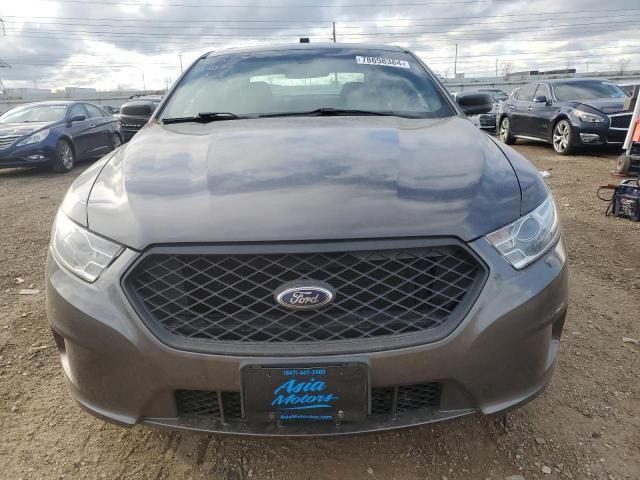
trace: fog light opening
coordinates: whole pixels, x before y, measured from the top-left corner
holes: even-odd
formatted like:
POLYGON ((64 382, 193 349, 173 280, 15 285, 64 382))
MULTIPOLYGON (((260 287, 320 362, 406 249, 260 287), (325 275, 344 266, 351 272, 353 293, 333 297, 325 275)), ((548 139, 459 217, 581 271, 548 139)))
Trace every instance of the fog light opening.
POLYGON ((600 140, 600 136, 597 134, 580 133, 580 137, 582 142, 585 143, 590 143, 597 142, 600 140))

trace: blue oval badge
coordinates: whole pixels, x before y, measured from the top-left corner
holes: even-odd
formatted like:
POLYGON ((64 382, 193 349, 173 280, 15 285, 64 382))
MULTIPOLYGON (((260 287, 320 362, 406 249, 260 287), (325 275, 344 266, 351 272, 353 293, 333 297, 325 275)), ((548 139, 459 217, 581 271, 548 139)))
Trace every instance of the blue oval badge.
POLYGON ((307 282, 292 282, 281 286, 274 294, 275 300, 284 307, 295 310, 305 310, 316 309, 328 305, 334 300, 335 296, 334 290, 330 285, 320 282, 309 281, 307 282))

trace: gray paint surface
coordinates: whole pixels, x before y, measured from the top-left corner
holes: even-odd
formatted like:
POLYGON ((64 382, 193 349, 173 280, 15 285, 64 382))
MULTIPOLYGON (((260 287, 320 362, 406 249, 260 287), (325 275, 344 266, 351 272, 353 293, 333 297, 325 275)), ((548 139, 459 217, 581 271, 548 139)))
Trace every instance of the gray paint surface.
MULTIPOLYGON (((409 236, 455 236, 467 242, 519 218, 521 193, 514 170, 501 150, 465 118, 456 117, 434 120, 364 117, 335 117, 238 120, 205 124, 149 125, 105 166, 94 185, 87 205, 90 229, 138 250, 157 243, 259 241, 396 237, 409 236)), ((546 188, 542 186, 543 195, 534 199, 542 201, 546 188)))

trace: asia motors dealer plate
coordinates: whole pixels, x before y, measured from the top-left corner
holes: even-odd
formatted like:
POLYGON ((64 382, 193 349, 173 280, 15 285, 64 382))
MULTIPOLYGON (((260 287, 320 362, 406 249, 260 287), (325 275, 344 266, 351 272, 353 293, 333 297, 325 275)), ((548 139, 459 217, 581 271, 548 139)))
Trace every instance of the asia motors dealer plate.
POLYGON ((363 421, 367 414, 367 367, 363 364, 340 365, 309 367, 244 367, 243 372, 243 397, 246 417, 249 422, 273 422, 286 423, 363 421))

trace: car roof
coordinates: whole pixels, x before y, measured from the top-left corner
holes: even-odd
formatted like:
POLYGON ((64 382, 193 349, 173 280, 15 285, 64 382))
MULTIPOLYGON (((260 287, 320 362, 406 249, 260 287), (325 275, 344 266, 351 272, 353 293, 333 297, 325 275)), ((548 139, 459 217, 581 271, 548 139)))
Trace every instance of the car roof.
MULTIPOLYGON (((40 105, 61 106, 67 106, 76 103, 78 103, 78 101, 74 101, 64 100, 63 101, 57 100, 49 100, 47 101, 31 102, 15 106, 31 106, 40 105)), ((82 102, 85 103, 89 103, 87 102, 82 102)))
POLYGON ((580 83, 588 81, 600 81, 600 82, 604 81, 614 83, 607 79, 597 78, 566 78, 564 79, 555 79, 541 80, 537 82, 530 82, 533 83, 546 83, 550 84, 567 83, 580 83))
POLYGON ((228 54, 277 51, 298 50, 329 50, 352 49, 360 50, 364 52, 369 51, 385 51, 408 52, 408 49, 398 46, 382 44, 341 43, 295 43, 293 44, 279 44, 248 47, 240 47, 217 51, 212 51, 204 54, 201 58, 225 55, 228 54))

